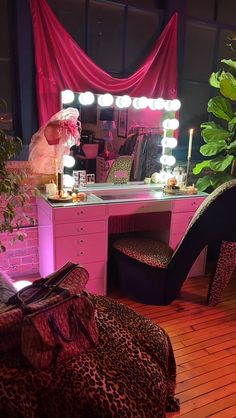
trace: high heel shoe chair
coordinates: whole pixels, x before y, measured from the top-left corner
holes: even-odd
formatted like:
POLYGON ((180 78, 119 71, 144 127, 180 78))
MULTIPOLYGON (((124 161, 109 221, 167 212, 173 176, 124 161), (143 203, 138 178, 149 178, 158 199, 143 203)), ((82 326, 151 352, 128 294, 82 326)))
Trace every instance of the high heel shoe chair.
POLYGON ((207 302, 209 306, 214 306, 220 301, 222 293, 227 285, 236 266, 236 180, 232 180, 220 186, 207 197, 196 212, 182 240, 174 252, 167 244, 140 236, 117 239, 113 244, 113 259, 121 290, 126 296, 147 304, 165 305, 171 303, 177 296, 196 258, 207 245, 219 242, 221 245, 215 273, 210 282, 208 291, 207 302))

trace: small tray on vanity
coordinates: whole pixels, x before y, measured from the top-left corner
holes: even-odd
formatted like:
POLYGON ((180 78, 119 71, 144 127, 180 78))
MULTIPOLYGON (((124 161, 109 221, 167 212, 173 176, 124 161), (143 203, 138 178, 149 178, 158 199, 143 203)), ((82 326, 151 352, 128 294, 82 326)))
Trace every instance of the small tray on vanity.
POLYGON ((177 189, 173 189, 169 187, 164 187, 163 192, 167 194, 176 195, 196 195, 198 193, 198 189, 195 188, 191 186, 189 188, 177 189))
POLYGON ((63 197, 57 196, 56 195, 54 196, 47 197, 48 200, 53 203, 71 203, 72 201, 72 197, 70 196, 63 197))

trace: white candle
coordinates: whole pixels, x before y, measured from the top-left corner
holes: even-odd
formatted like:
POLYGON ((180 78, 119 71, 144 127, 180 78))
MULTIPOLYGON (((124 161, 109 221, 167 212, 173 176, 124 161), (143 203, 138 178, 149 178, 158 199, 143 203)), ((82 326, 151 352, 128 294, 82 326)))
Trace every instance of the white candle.
POLYGON ((191 158, 192 150, 192 144, 193 134, 194 130, 192 129, 190 129, 189 134, 189 139, 188 150, 188 154, 187 158, 189 159, 191 158))

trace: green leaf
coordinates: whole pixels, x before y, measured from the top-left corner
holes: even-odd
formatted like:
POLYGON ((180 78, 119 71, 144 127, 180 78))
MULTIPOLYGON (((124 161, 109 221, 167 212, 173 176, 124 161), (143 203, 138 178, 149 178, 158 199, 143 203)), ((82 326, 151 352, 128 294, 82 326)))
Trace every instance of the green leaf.
POLYGON ((228 150, 232 151, 236 150, 236 140, 235 140, 229 144, 227 148, 228 150))
POLYGON ((213 121, 209 121, 211 122, 204 122, 199 126, 202 128, 207 128, 211 129, 212 128, 221 128, 221 126, 217 124, 213 121))
POLYGON ((235 99, 236 101, 236 81, 235 77, 231 74, 230 73, 226 73, 224 77, 225 78, 221 80, 220 85, 220 91, 222 95, 234 101, 235 99))
POLYGON ((229 131, 232 132, 234 131, 236 123, 236 117, 233 118, 233 120, 232 118, 230 122, 229 120, 228 127, 229 131))
POLYGON ((193 174, 197 175, 198 174, 203 170, 201 169, 207 168, 205 167, 209 167, 210 161, 211 160, 207 160, 203 161, 199 163, 197 163, 195 167, 193 169, 193 174))
POLYGON ((217 142, 211 141, 204 145, 200 147, 200 151, 202 155, 207 156, 212 156, 217 154, 222 151, 226 149, 227 146, 225 141, 223 140, 224 141, 219 141, 217 142))
POLYGON ((209 79, 209 83, 212 87, 219 88, 220 88, 220 80, 219 78, 221 71, 217 71, 219 72, 213 72, 210 77, 209 79))
POLYGON ((217 96, 209 100, 207 110, 217 117, 227 121, 228 122, 234 117, 234 113, 233 113, 231 104, 230 100, 229 100, 224 97, 220 96, 217 96))
POLYGON ((228 59, 222 59, 221 62, 227 65, 231 68, 235 70, 236 70, 236 61, 230 60, 232 59, 226 60, 228 59))
POLYGON ((214 189, 215 189, 222 184, 233 179, 233 178, 229 173, 221 172, 217 172, 212 176, 211 177, 211 183, 214 189))
POLYGON ((206 128, 201 131, 201 134, 205 142, 207 143, 211 141, 220 141, 220 143, 223 139, 224 141, 230 137, 230 132, 222 128, 214 128, 208 129, 210 128, 206 128))
POLYGON ((225 171, 227 167, 229 167, 231 164, 234 158, 233 155, 229 155, 225 157, 224 156, 220 156, 210 161, 209 167, 214 171, 225 171))
POLYGON ((199 178, 196 183, 196 186, 198 190, 203 191, 207 189, 211 186, 211 179, 210 175, 206 175, 206 176, 199 178))

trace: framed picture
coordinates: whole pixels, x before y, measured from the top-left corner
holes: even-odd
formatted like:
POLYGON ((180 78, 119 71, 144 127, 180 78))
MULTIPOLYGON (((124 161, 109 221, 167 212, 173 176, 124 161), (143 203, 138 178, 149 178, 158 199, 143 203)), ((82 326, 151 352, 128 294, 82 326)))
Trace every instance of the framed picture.
POLYGON ((118 111, 118 120, 117 133, 118 137, 126 138, 127 136, 127 131, 128 113, 128 109, 122 109, 118 111))

